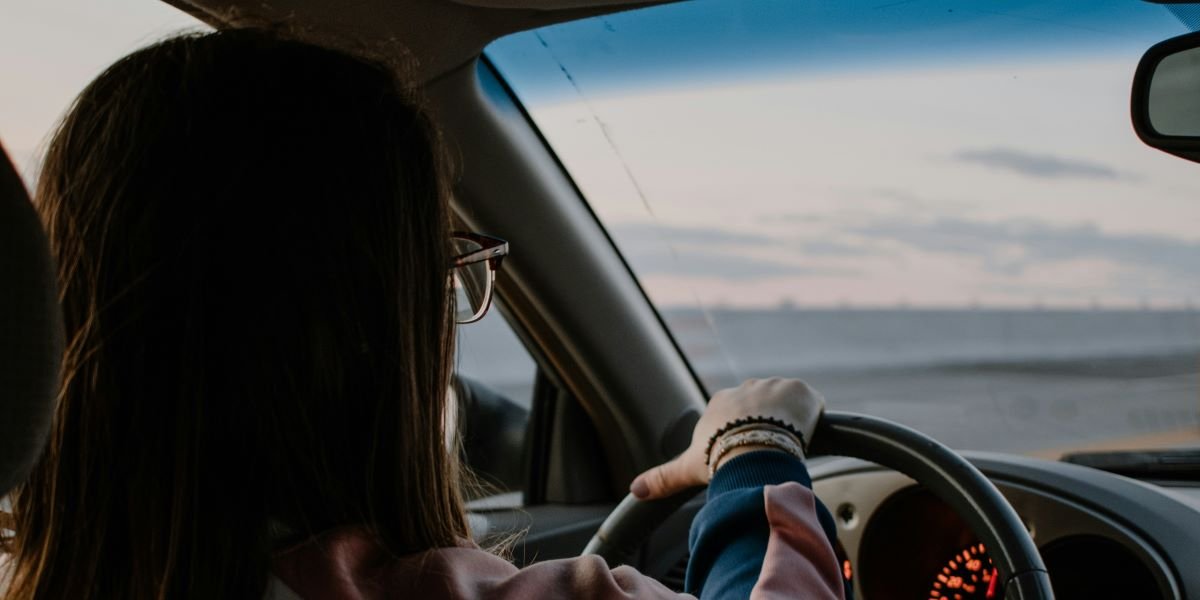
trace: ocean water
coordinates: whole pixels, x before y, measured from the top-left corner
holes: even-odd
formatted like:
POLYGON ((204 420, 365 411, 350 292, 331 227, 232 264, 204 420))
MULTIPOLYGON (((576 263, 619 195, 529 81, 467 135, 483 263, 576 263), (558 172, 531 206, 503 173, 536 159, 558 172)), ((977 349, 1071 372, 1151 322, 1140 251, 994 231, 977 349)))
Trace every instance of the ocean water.
MULTIPOLYGON (((1200 310, 926 310, 910 309, 726 310, 666 310, 662 315, 692 365, 710 392, 750 377, 784 376, 805 378, 823 393, 831 409, 873 414, 909 424, 955 447, 1053 456, 1067 449, 1200 444, 1200 310)), ((517 402, 528 397, 534 366, 500 318, 490 318, 462 330, 460 369, 505 392, 517 402)))
POLYGON ((1200 311, 1098 310, 841 310, 761 310, 667 311, 663 316, 696 369, 707 376, 755 376, 785 372, 837 372, 903 368, 1042 366, 1067 363, 1094 364, 1096 368, 1117 368, 1135 375, 1139 364, 1153 371, 1152 363, 1166 357, 1194 356, 1200 349, 1200 311))

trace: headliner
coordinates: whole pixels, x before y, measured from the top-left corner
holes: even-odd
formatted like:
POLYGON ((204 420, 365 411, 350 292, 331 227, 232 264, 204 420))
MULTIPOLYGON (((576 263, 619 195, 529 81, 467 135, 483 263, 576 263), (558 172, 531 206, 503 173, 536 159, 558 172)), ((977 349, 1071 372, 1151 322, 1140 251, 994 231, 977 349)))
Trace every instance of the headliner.
POLYGON ((163 0, 218 28, 265 22, 297 26, 314 37, 317 43, 340 45, 338 40, 353 40, 354 44, 400 46, 400 51, 411 64, 413 77, 420 83, 429 82, 477 57, 488 43, 507 34, 566 21, 622 11, 637 7, 668 3, 677 0, 273 0, 269 3, 258 0, 163 0))

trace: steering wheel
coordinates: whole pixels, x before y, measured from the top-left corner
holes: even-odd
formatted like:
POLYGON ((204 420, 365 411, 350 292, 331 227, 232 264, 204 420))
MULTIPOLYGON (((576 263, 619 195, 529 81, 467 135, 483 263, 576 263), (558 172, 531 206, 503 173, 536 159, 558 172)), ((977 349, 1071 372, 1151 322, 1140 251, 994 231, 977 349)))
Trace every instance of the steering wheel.
MULTIPOLYGON (((1054 596, 1047 571, 1035 544, 1016 512, 992 483, 974 466, 944 445, 911 428, 876 417, 848 413, 826 412, 816 430, 810 449, 810 454, 847 456, 866 460, 895 470, 915 480, 948 504, 964 518, 987 547, 1004 585, 1004 598, 1011 600, 1052 600, 1054 596)), ((646 540, 652 531, 693 496, 698 488, 668 498, 642 502, 629 494, 608 516, 582 553, 600 555, 611 565, 625 563, 646 540)))

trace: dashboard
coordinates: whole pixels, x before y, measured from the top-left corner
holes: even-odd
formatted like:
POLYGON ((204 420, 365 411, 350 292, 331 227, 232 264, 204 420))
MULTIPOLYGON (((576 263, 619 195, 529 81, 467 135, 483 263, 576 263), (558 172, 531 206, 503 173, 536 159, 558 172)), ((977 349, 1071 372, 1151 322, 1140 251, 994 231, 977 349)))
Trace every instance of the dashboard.
MULTIPOLYGON (((1200 482, 1149 483, 1073 464, 1001 454, 962 452, 1005 495, 1027 527, 1045 560, 1057 600, 1200 600, 1200 482)), ((857 600, 968 600, 1001 596, 999 585, 993 586, 988 552, 961 517, 914 481, 892 470, 856 459, 815 457, 808 461, 816 493, 831 513, 837 526, 843 574, 854 584, 857 600)), ((501 531, 529 531, 514 556, 518 563, 576 555, 613 507, 607 504, 577 506, 547 505, 489 514, 494 529, 501 531)), ((690 524, 705 500, 701 493, 660 524, 631 564, 676 591, 682 591, 688 559, 687 541, 690 524)))
MULTIPOLYGON (((1002 455, 966 455, 989 476, 1017 511, 1041 551, 1058 600, 1114 598, 1149 599, 1200 598, 1194 580, 1199 548, 1200 504, 1188 500, 1188 494, 1200 498, 1199 489, 1171 490, 1077 466, 1002 455)), ((941 500, 902 474, 853 459, 831 459, 811 464, 816 493, 833 514, 839 533, 844 574, 853 580, 859 600, 970 600, 1002 597, 987 550, 961 518, 941 500)))

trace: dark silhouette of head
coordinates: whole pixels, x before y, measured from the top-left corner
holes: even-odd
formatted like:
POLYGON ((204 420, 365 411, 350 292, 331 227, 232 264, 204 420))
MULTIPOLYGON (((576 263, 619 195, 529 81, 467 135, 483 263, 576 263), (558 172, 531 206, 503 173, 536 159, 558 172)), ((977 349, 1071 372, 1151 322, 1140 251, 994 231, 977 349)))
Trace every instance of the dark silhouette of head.
POLYGON ((449 219, 442 153, 435 127, 391 69, 371 61, 254 29, 179 36, 135 52, 109 68, 82 92, 51 141, 35 194, 58 265, 67 341, 60 398, 49 446, 13 502, 16 519, 14 598, 261 598, 274 549, 343 526, 362 526, 395 555, 450 544, 467 535, 455 458, 446 450, 444 420, 453 326, 449 263, 449 219))

